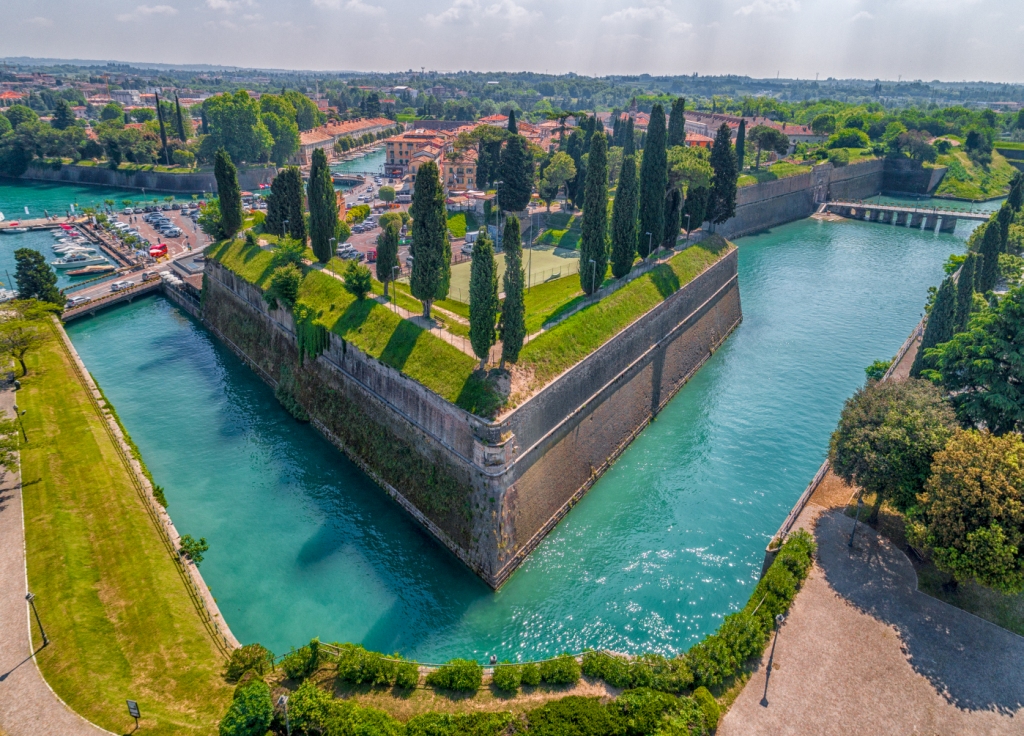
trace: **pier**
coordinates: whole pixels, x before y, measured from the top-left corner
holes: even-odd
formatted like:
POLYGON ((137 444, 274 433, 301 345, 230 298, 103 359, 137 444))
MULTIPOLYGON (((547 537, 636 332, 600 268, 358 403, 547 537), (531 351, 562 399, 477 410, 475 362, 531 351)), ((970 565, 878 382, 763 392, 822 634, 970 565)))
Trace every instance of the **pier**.
POLYGON ((926 208, 902 205, 874 203, 859 201, 832 201, 822 205, 825 211, 847 218, 913 228, 934 231, 938 225, 938 232, 953 232, 959 219, 987 222, 991 214, 967 209, 943 206, 926 208))

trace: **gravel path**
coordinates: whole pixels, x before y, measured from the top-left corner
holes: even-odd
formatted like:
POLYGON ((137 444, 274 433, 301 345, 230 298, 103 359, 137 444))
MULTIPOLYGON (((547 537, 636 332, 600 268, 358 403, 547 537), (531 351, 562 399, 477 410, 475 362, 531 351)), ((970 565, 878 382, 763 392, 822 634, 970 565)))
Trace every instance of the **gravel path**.
MULTIPOLYGON (((36 626, 25 598, 27 587, 21 481, 17 473, 5 472, 0 483, 0 731, 8 736, 38 736, 45 734, 64 736, 97 736, 110 733, 93 725, 67 707, 49 687, 38 670, 33 655, 29 626, 36 626)), ((15 393, 3 390, 0 394, 0 410, 11 416, 15 393)))
POLYGON ((767 688, 765 675, 770 650, 720 725, 719 736, 806 734, 846 734, 954 736, 1024 734, 1024 638, 917 591, 916 573, 905 555, 865 525, 859 525, 853 551, 847 545, 854 520, 837 511, 808 504, 797 525, 813 530, 819 546, 818 560, 780 632, 767 688))

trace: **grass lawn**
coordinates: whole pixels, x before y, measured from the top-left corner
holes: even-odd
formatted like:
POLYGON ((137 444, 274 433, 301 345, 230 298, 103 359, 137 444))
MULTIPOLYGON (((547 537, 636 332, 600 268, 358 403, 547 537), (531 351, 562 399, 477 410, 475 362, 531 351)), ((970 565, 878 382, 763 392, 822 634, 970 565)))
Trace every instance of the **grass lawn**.
MULTIPOLYGON (((227 241, 222 241, 209 246, 206 251, 206 256, 220 262, 226 267, 246 280, 261 287, 265 287, 272 270, 273 255, 271 251, 258 247, 247 247, 243 238, 227 241)), ((261 236, 265 238, 275 236, 261 236)))
POLYGON ((447 220, 449 231, 454 238, 464 238, 467 232, 474 232, 479 230, 480 226, 473 212, 457 212, 449 211, 447 220))
POLYGON ((949 153, 938 157, 936 165, 949 167, 935 193, 938 196, 948 196, 971 200, 988 199, 1004 195, 1008 192, 1009 184, 1017 169, 1011 164, 995 149, 992 154, 992 163, 986 167, 979 166, 971 161, 964 150, 954 150, 949 153))
POLYGON ((569 276, 549 281, 532 287, 524 294, 524 300, 526 311, 526 324, 527 334, 533 334, 540 330, 544 323, 572 307, 575 303, 584 298, 577 273, 569 276))
POLYGON ((783 161, 757 170, 750 169, 738 179, 738 184, 741 187, 790 177, 810 172, 811 167, 783 161))
POLYGON ((584 358, 626 327, 679 289, 723 256, 730 248, 722 237, 712 237, 679 253, 666 263, 661 265, 598 302, 576 313, 526 345, 520 355, 520 364, 534 368, 534 387, 538 387, 584 358))
MULTIPOLYGON (((577 251, 541 246, 536 246, 531 249, 524 249, 522 254, 524 270, 529 274, 528 282, 532 283, 534 288, 548 281, 561 278, 577 273, 579 265, 579 259, 577 251)), ((472 261, 466 261, 453 266, 448 300, 468 305, 472 261)), ((495 256, 495 263, 499 286, 499 292, 503 290, 503 280, 505 269, 505 261, 503 253, 495 256)), ((464 316, 468 317, 468 307, 464 316)))
POLYGON ((1024 142, 1004 141, 999 141, 994 144, 996 149, 1024 150, 1024 142))
POLYGON ((104 421, 54 335, 49 337, 43 347, 29 356, 30 374, 23 379, 19 402, 27 411, 24 421, 29 440, 21 449, 29 581, 51 644, 37 655, 39 666, 48 683, 71 708, 102 727, 120 733, 128 733, 135 723, 126 715, 125 698, 139 701, 144 732, 156 734, 214 734, 233 692, 220 676, 224 663, 193 604, 172 554, 168 551, 105 428, 104 421))
POLYGON ((546 222, 545 229, 536 241, 538 244, 549 245, 572 250, 576 249, 581 235, 579 216, 559 212, 548 215, 546 222))

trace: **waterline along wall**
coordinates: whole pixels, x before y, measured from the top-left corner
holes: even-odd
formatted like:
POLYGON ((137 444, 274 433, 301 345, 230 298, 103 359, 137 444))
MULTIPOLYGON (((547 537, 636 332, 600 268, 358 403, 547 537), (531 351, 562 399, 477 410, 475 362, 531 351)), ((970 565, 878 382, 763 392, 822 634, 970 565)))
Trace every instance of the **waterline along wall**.
MULTIPOLYGON (((20 179, 75 184, 93 185, 117 188, 183 193, 216 192, 216 181, 212 171, 201 171, 189 173, 176 173, 149 171, 113 170, 105 166, 62 165, 58 168, 34 162, 20 179)), ((264 167, 244 167, 238 171, 239 185, 244 190, 256 190, 262 184, 270 184, 277 171, 273 165, 264 167)))
POLYGON ((269 383, 286 406, 300 407, 326 437, 350 456, 427 529, 491 586, 498 588, 631 441, 732 331, 741 319, 735 248, 710 268, 508 414, 492 422, 462 410, 392 368, 373 359, 333 334, 325 353, 300 365, 294 323, 289 312, 269 309, 260 290, 213 261, 208 262, 203 295, 203 321, 269 383))

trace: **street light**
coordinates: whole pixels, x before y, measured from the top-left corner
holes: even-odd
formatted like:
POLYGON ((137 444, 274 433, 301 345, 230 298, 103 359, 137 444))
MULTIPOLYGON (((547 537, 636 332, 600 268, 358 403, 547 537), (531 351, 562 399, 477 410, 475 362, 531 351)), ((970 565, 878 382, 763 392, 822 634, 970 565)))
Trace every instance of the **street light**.
POLYGON ((774 619, 775 625, 775 634, 766 672, 765 688, 761 704, 764 708, 768 706, 767 694, 768 685, 773 665, 774 653, 777 642, 779 631, 786 617, 782 613, 778 613, 774 619))
POLYGON ((337 239, 333 237, 329 239, 329 243, 331 247, 331 254, 335 253, 334 244, 335 243, 337 239))
POLYGON ((593 259, 589 259, 589 261, 592 266, 592 287, 591 294, 593 294, 595 290, 596 286, 596 261, 593 259))
POLYGON ((288 709, 288 699, 286 695, 281 695, 278 700, 278 705, 284 708, 286 723, 286 730, 287 736, 290 736, 290 723, 288 709))
POLYGON ((16 404, 13 407, 15 414, 15 418, 17 419, 23 435, 24 440, 26 443, 28 442, 27 435, 25 431, 22 418, 26 412, 25 410, 20 410, 16 404))
POLYGON ((35 598, 34 594, 30 592, 26 594, 26 599, 29 603, 32 609, 42 636, 43 642, 43 647, 47 646, 49 642, 44 630, 34 602, 35 598))
POLYGON ((853 548, 854 536, 856 532, 860 514, 863 507, 863 489, 858 493, 857 508, 854 527, 851 532, 851 536, 847 546, 853 548))
POLYGON ((689 237, 690 233, 690 217, 691 217, 689 213, 686 213, 685 215, 687 222, 687 234, 686 241, 684 242, 688 242, 689 237))
POLYGON ((394 310, 397 315, 397 276, 395 272, 400 269, 400 265, 396 265, 392 267, 392 301, 394 305, 394 310))
POLYGON ((650 255, 652 251, 652 233, 650 232, 645 233, 647 234, 649 238, 649 242, 648 255, 650 255))

